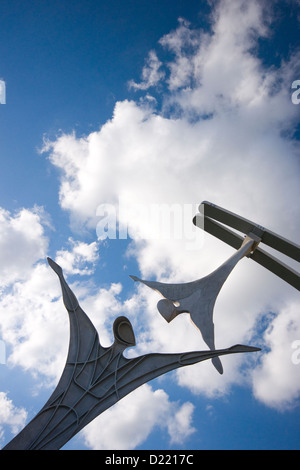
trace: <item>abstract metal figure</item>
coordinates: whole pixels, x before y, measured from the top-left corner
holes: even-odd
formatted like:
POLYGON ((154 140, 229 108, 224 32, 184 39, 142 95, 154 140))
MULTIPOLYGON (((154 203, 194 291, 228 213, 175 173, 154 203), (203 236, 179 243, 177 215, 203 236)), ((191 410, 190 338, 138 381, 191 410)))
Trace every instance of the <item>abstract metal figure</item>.
POLYGON ((4 450, 47 449, 57 450, 96 417, 138 387, 151 380, 174 369, 197 363, 211 358, 229 354, 258 351, 261 349, 249 346, 237 345, 227 349, 212 351, 199 351, 174 354, 162 354, 156 353, 143 355, 139 357, 128 359, 123 356, 124 349, 135 345, 135 337, 130 321, 122 316, 116 319, 113 326, 114 342, 111 346, 105 348, 101 346, 96 329, 79 304, 77 299, 65 280, 61 267, 48 257, 49 264, 59 277, 63 295, 64 304, 69 313, 70 327, 70 336, 69 349, 66 364, 59 382, 56 388, 43 408, 22 431, 5 446, 4 450))
MULTIPOLYGON (((199 207, 200 214, 196 215, 192 221, 195 225, 225 242, 237 250, 228 260, 212 273, 201 279, 192 282, 179 284, 168 284, 159 282, 142 280, 135 276, 130 276, 134 281, 138 281, 159 292, 165 298, 158 302, 157 307, 161 315, 169 322, 182 313, 190 313, 191 320, 200 331, 205 342, 211 350, 215 350, 213 311, 217 297, 225 281, 238 262, 245 256, 252 259, 300 291, 300 278, 299 273, 257 246, 262 242, 296 261, 300 262, 300 246, 263 227, 207 201, 203 201, 199 207), (224 224, 246 234, 245 238, 227 228, 224 224)), ((222 374, 223 368, 219 357, 214 357, 212 361, 217 370, 222 374)))
MULTIPOLYGON (((134 281, 138 281, 159 292, 165 298, 160 300, 157 305, 158 310, 168 323, 178 315, 182 313, 189 313, 193 323, 199 329, 204 341, 212 351, 215 350, 215 341, 213 317, 214 306, 218 295, 224 283, 235 266, 243 257, 248 255, 253 250, 258 242, 252 238, 246 237, 240 249, 216 270, 210 274, 198 280, 186 283, 176 284, 170 284, 152 281, 148 281, 142 280, 135 276, 130 276, 134 281)), ((222 364, 218 356, 212 357, 212 362, 219 373, 222 374, 223 370, 222 364)))

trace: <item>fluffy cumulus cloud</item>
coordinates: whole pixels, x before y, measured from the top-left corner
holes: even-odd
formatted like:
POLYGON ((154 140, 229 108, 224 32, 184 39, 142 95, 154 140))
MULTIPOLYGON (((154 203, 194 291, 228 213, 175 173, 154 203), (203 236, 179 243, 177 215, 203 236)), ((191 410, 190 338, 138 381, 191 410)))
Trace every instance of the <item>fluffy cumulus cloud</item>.
POLYGON ((32 209, 23 208, 14 214, 0 207, 0 229, 1 233, 0 248, 0 261, 1 265, 0 282, 0 288, 7 286, 12 282, 19 279, 25 279, 35 262, 46 255, 48 244, 48 239, 45 233, 46 226, 49 225, 47 217, 42 208, 36 207, 32 209))
POLYGON ((281 311, 279 315, 275 318, 267 329, 264 335, 265 343, 269 350, 260 366, 256 368, 253 375, 255 396, 275 408, 281 409, 293 407, 299 395, 299 377, 296 372, 299 367, 300 327, 297 318, 299 311, 299 303, 295 302, 289 302, 281 311))
POLYGON ((55 278, 47 267, 45 262, 39 262, 31 271, 27 279, 16 281, 8 293, 2 296, 0 304, 1 324, 1 335, 7 346, 7 363, 8 367, 20 366, 34 375, 40 373, 53 385, 52 381, 58 379, 64 363, 67 351, 65 338, 68 337, 68 320, 61 307, 59 286, 55 278))
POLYGON ((16 433, 20 431, 24 426, 26 420, 27 414, 26 410, 23 408, 19 408, 14 405, 11 399, 4 392, 0 392, 0 444, 4 435, 3 426, 9 426, 12 432, 12 433, 16 433))
POLYGON ((193 405, 188 402, 181 405, 179 403, 170 401, 168 396, 163 390, 159 389, 155 391, 148 385, 144 385, 135 391, 97 418, 82 431, 87 445, 93 449, 104 449, 114 450, 131 449, 135 448, 147 439, 148 435, 156 429, 162 429, 167 432, 172 443, 181 444, 188 436, 194 432, 194 428, 191 425, 193 409, 193 405))
POLYGON ((71 237, 69 240, 69 249, 65 249, 59 250, 56 254, 56 261, 63 269, 65 273, 70 274, 74 274, 85 275, 92 274, 95 263, 98 261, 99 257, 98 247, 97 242, 93 242, 89 244, 81 241, 74 241, 71 237))
POLYGON ((189 26, 182 22, 178 28, 187 34, 173 32, 163 38, 163 45, 176 52, 174 61, 170 64, 167 83, 176 81, 177 87, 169 85, 162 111, 127 100, 116 104, 113 117, 99 131, 78 139, 75 134, 63 135, 54 142, 49 142, 45 148, 49 150, 51 162, 61 170, 60 202, 63 208, 67 209, 79 220, 94 222, 99 204, 122 201, 125 205, 159 203, 179 203, 199 201, 203 196, 264 223, 273 225, 274 229, 285 227, 286 235, 293 236, 296 230, 296 208, 286 200, 295 200, 298 195, 298 171, 296 150, 292 142, 282 136, 282 131, 291 129, 297 118, 298 107, 291 105, 289 72, 299 64, 299 58, 295 57, 278 69, 267 69, 251 51, 259 34, 264 32, 261 8, 259 3, 221 2, 213 27, 213 34, 199 34, 192 38, 189 26), (177 59, 186 57, 193 66, 184 79, 177 78, 184 68, 177 59), (232 18, 236 24, 242 23, 238 28, 228 27, 232 18), (274 199, 274 187, 278 188, 279 196, 274 199), (184 46, 188 40, 194 47, 184 46))

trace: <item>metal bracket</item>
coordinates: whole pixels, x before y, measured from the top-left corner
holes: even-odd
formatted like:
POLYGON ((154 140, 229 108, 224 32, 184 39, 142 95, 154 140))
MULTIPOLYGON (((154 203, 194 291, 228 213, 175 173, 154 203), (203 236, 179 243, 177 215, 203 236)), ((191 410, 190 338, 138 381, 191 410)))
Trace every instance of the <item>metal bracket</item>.
POLYGON ((248 243, 249 240, 252 240, 253 242, 252 246, 250 247, 249 251, 245 256, 249 258, 254 252, 257 248, 260 242, 261 242, 261 238, 254 233, 254 231, 252 231, 245 237, 243 242, 241 246, 243 246, 248 243))
POLYGON ((293 242, 284 238, 260 225, 207 201, 200 203, 199 210, 200 214, 196 215, 193 220, 194 225, 211 234, 236 249, 240 248, 242 244, 246 243, 246 239, 227 227, 230 227, 244 234, 255 241, 250 251, 246 256, 250 258, 282 279, 298 290, 300 290, 300 277, 299 272, 287 265, 264 250, 259 245, 264 244, 281 253, 295 261, 300 262, 300 246, 293 242))

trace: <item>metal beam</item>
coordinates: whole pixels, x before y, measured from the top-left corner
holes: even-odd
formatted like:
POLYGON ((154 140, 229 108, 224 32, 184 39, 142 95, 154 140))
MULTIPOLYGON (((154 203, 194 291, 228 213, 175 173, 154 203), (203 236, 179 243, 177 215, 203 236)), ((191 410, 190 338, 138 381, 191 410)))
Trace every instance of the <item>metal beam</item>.
MULTIPOLYGON (((193 222, 195 225, 236 249, 239 249, 245 238, 222 224, 229 226, 238 231, 250 236, 256 235, 260 242, 299 262, 300 260, 300 246, 286 239, 262 226, 218 206, 209 202, 205 201, 200 204, 199 209, 200 213, 194 217, 193 222)), ((267 269, 298 290, 300 290, 300 277, 299 273, 260 247, 258 247, 247 256, 252 259, 262 266, 267 269)))

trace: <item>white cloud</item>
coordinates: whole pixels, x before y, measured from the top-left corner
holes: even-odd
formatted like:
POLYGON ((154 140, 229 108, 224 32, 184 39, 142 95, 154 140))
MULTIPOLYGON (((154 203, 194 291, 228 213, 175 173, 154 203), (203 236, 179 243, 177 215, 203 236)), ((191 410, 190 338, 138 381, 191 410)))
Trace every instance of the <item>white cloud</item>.
POLYGON ((99 257, 98 249, 98 245, 95 241, 89 244, 81 241, 75 241, 70 237, 69 243, 71 250, 63 249, 65 250, 59 250, 56 255, 56 262, 61 266, 65 273, 70 274, 74 274, 87 275, 92 274, 93 270, 93 265, 98 261, 99 257), (87 263, 92 263, 92 266, 87 267, 87 263))
POLYGON ((23 408, 19 408, 14 405, 11 399, 9 399, 6 393, 0 391, 0 442, 2 441, 3 433, 4 433, 3 428, 5 426, 9 426, 13 434, 17 433, 24 427, 27 416, 27 411, 23 408))
POLYGON ((181 444, 194 430, 191 424, 193 409, 193 405, 187 402, 182 405, 176 402, 171 402, 168 396, 164 391, 160 389, 153 391, 150 385, 143 385, 91 422, 82 432, 86 444, 89 448, 99 450, 103 449, 110 450, 134 449, 147 439, 151 432, 158 428, 168 431, 171 443, 181 444))
POLYGON ((170 74, 167 82, 170 90, 174 91, 182 87, 189 86, 191 83, 192 78, 195 72, 195 64, 193 60, 191 60, 191 55, 197 51, 199 47, 201 38, 204 39, 204 35, 201 35, 199 30, 194 30, 190 28, 190 23, 183 18, 179 18, 179 25, 176 30, 163 36, 159 42, 165 48, 171 51, 175 55, 175 59, 167 64, 170 70, 170 74))
POLYGON ((151 87, 155 86, 164 78, 165 74, 162 70, 160 70, 162 63, 158 58, 156 52, 153 50, 149 52, 148 58, 146 64, 143 69, 142 74, 142 82, 137 83, 132 80, 129 82, 129 86, 137 90, 146 90, 151 87))
POLYGON ((0 262, 1 266, 0 281, 0 287, 5 287, 16 280, 26 278, 32 267, 40 258, 45 257, 48 246, 48 239, 45 233, 45 225, 48 225, 47 216, 41 208, 37 207, 31 210, 23 208, 15 214, 12 214, 8 211, 0 207, 0 230, 1 234, 0 243, 0 262))
POLYGON ((264 335, 264 340, 269 352, 265 353, 262 357, 261 365, 255 369, 253 375, 254 391, 256 398, 270 406, 281 409, 292 407, 298 402, 300 395, 299 364, 292 360, 294 351, 293 346, 294 342, 300 340, 299 309, 299 303, 295 302, 291 302, 286 307, 281 310, 279 315, 272 321, 264 335))
POLYGON ((34 375, 40 374, 44 375, 44 381, 53 384, 59 377, 66 358, 68 344, 69 328, 67 316, 61 301, 60 287, 56 277, 45 262, 36 265, 28 275, 28 279, 16 282, 12 288, 0 298, 0 317, 1 337, 6 344, 8 353, 7 362, 8 367, 20 366, 34 375))
POLYGON ((192 415, 194 407, 190 402, 186 402, 178 409, 170 410, 174 413, 169 413, 170 419, 169 417, 168 430, 171 439, 171 443, 179 445, 182 444, 185 439, 197 430, 191 426, 192 420, 192 415))

